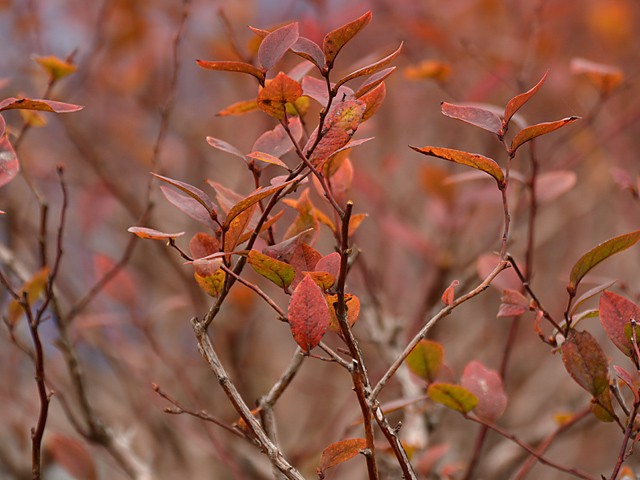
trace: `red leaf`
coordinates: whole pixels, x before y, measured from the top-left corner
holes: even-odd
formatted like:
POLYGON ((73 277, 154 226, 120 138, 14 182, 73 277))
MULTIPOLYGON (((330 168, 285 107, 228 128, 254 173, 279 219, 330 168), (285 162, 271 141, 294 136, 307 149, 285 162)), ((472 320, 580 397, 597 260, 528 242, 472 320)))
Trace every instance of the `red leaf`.
POLYGON ((322 257, 320 253, 305 243, 300 243, 293 252, 293 253, 289 262, 296 270, 296 275, 292 283, 292 287, 294 288, 307 276, 302 272, 310 272, 314 271, 317 264, 322 257))
MULTIPOLYGON (((503 290, 508 289, 516 290, 521 287, 521 282, 513 268, 508 268, 498 274, 491 283, 492 286, 502 292, 503 290)), ((500 260, 498 255, 494 254, 484 254, 479 257, 476 264, 477 274, 482 279, 486 278, 496 267, 500 260)))
POLYGON ((259 69, 252 65, 247 63, 234 61, 212 61, 196 60, 196 62, 201 68, 213 70, 245 73, 249 74, 257 78, 261 85, 263 84, 265 79, 265 73, 259 69))
POLYGON ((529 308, 529 302, 525 296, 517 290, 509 289, 505 289, 502 295, 500 308, 497 317, 510 317, 519 316, 527 312, 529 308))
POLYGON ((441 102, 441 110, 444 115, 451 117, 476 126, 496 134, 499 134, 502 128, 502 122, 498 115, 488 110, 474 106, 464 105, 456 105, 445 102, 441 102))
POLYGON ((355 93, 354 95, 357 99, 361 97, 368 92, 376 87, 386 79, 390 75, 395 71, 397 67, 390 67, 376 73, 365 80, 355 93))
POLYGON ((228 227, 224 237, 224 244, 223 248, 225 252, 232 252, 238 244, 244 233, 246 229, 251 229, 253 215, 256 211, 257 207, 257 203, 254 203, 233 217, 233 219, 229 222, 224 222, 228 227))
POLYGON ((513 154, 520 146, 536 137, 550 133, 576 120, 581 118, 573 115, 572 117, 568 117, 558 121, 541 123, 527 127, 516 134, 511 143, 510 150, 513 154))
MULTIPOLYGON (((20 168, 19 162, 15 151, 10 143, 7 135, 3 135, 0 140, 0 187, 1 187, 8 183, 17 176, 20 168)), ((4 120, 0 120, 1 125, 4 126, 4 120)))
POLYGON ((601 296, 599 305, 600 317, 600 321, 606 333, 614 345, 627 356, 634 358, 635 354, 633 345, 626 334, 625 329, 630 323, 632 319, 640 322, 640 307, 633 302, 623 297, 609 291, 605 290, 601 296))
POLYGON ((297 248, 304 240, 309 231, 304 231, 286 240, 274 245, 265 247, 261 252, 281 261, 289 263, 297 248))
POLYGON ((530 100, 540 88, 546 79, 548 74, 548 70, 536 85, 526 92, 521 94, 517 95, 510 100, 507 105, 504 112, 504 119, 503 121, 504 125, 508 125, 513 115, 526 103, 530 100))
MULTIPOLYGON (((203 263, 196 264, 195 261, 214 254, 220 252, 220 243, 217 238, 208 234, 202 232, 198 232, 192 237, 189 243, 189 247, 191 255, 194 260, 194 267, 196 272, 202 275, 210 274, 210 267, 203 263)), ((218 259, 213 259, 217 261, 218 259)))
POLYGON ((14 109, 33 110, 57 113, 68 113, 81 110, 85 107, 72 104, 42 99, 29 99, 23 98, 19 99, 15 98, 6 98, 0 102, 0 111, 14 109))
POLYGON ((369 11, 357 19, 328 33, 324 38, 323 43, 323 49, 327 66, 331 68, 336 57, 341 49, 365 26, 370 22, 372 15, 370 11, 369 11))
POLYGON ((587 331, 580 331, 571 330, 567 338, 561 345, 562 359, 566 369, 573 379, 585 390, 595 397, 599 395, 608 388, 608 363, 607 358, 602 348, 594 337, 587 331))
POLYGON ((275 78, 267 82, 264 88, 261 89, 258 95, 257 102, 258 108, 274 118, 284 121, 286 117, 285 105, 296 101, 302 94, 302 88, 299 82, 292 79, 285 74, 280 72, 275 78))
POLYGON ((371 64, 361 68, 349 74, 338 81, 335 88, 339 88, 340 86, 353 79, 361 76, 370 75, 375 73, 381 70, 389 64, 392 60, 398 56, 402 49, 403 43, 402 42, 398 48, 395 51, 389 55, 371 64))
POLYGON ((321 455, 320 464, 317 470, 320 478, 324 478, 324 472, 330 468, 346 461, 360 454, 360 451, 366 449, 366 439, 362 438, 352 438, 333 443, 324 449, 321 455))
POLYGON ((55 434, 51 434, 47 440, 46 449, 52 458, 53 462, 60 466, 69 474, 75 478, 86 480, 95 480, 98 478, 97 469, 92 457, 82 442, 72 438, 55 434))
POLYGON ((323 293, 316 283, 310 277, 306 276, 297 286, 292 296, 288 309, 288 317, 292 333, 294 338, 297 343, 304 351, 308 352, 320 343, 328 327, 330 315, 329 308, 325 300, 323 293))
MULTIPOLYGON (((262 152, 279 158, 286 153, 292 150, 294 146, 282 125, 278 125, 273 129, 266 132, 261 135, 252 146, 252 152, 262 152)), ((289 118, 289 128, 295 140, 299 141, 302 136, 303 130, 299 117, 289 118)))
POLYGON ((470 361, 464 369, 461 380, 461 384, 478 398, 478 403, 473 412, 481 419, 490 422, 494 422, 500 418, 506 409, 507 403, 507 398, 500 375, 495 371, 486 367, 478 361, 470 361))
POLYGON ((176 238, 184 234, 186 232, 169 233, 161 232, 157 230, 149 228, 143 227, 134 227, 129 227, 128 231, 143 239, 162 240, 167 240, 171 238, 176 238))
POLYGON ((272 68, 295 43, 298 39, 298 23, 291 23, 275 30, 268 34, 262 41, 258 50, 258 61, 266 71, 272 68))
POLYGON ((454 289, 459 285, 459 281, 457 280, 453 280, 450 285, 446 288, 441 297, 442 302, 447 306, 452 304, 454 300, 454 289))
POLYGON ((635 403, 640 402, 640 396, 638 376, 636 372, 635 377, 631 375, 628 371, 623 368, 619 366, 614 365, 613 368, 615 371, 617 376, 627 385, 634 395, 634 399, 635 403))
POLYGON ((384 101, 386 97, 386 88, 385 83, 380 83, 377 87, 366 93, 359 98, 359 99, 365 103, 366 107, 365 111, 362 117, 362 122, 366 121, 378 111, 384 101))
POLYGON ((338 278, 339 273, 340 269, 341 256, 337 251, 327 255, 318 260, 314 268, 315 271, 320 272, 328 272, 336 278, 338 278))

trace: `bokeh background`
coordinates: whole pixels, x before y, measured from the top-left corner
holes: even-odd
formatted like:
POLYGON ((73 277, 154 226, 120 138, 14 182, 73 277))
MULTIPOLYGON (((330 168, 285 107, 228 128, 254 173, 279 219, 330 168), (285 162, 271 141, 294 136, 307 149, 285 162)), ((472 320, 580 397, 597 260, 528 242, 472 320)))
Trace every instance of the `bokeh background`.
MULTIPOLYGON (((435 145, 483 153, 504 165, 505 151, 493 135, 440 114, 440 101, 488 103, 502 108, 511 97, 532 87, 548 69, 547 82, 521 112, 521 121, 530 124, 576 115, 583 119, 535 142, 541 175, 553 172, 541 186, 535 233, 532 287, 547 309, 559 318, 566 302, 567 273, 578 257, 601 241, 638 228, 638 152, 640 148, 640 7, 635 0, 511 0, 241 1, 190 0, 175 60, 173 48, 185 5, 179 0, 0 0, 0 95, 39 98, 47 91, 48 75, 33 58, 51 55, 72 60, 78 71, 55 83, 49 98, 86 106, 81 112, 65 115, 41 114, 36 120, 14 111, 3 113, 11 134, 18 135, 25 121, 34 123, 22 137, 18 150, 22 166, 50 206, 49 247, 52 256, 61 198, 55 167, 63 163, 70 198, 61 272, 56 287, 63 312, 72 310, 113 265, 123 261, 121 273, 80 310, 68 327, 86 377, 88 397, 100 418, 157 479, 272 479, 269 465, 257 450, 220 427, 187 416, 164 413, 170 404, 151 389, 152 382, 189 409, 204 410, 230 424, 238 419, 198 352, 189 319, 204 314, 212 301, 193 282, 191 268, 160 242, 132 241, 127 228, 138 223, 145 208, 150 170, 205 188, 209 178, 247 195, 254 183, 242 161, 208 146, 205 136, 224 139, 248 154, 257 136, 275 125, 263 112, 221 117, 215 114, 235 102, 255 97, 258 88, 253 77, 199 69, 194 60, 253 60, 257 42, 248 25, 267 29, 298 20, 301 34, 321 43, 324 34, 371 9, 374 20, 339 55, 334 78, 387 54, 404 42, 382 109, 358 131, 358 137, 375 136, 375 140, 353 150, 354 180, 350 194, 357 211, 370 215, 354 237, 359 255, 347 288, 362 298, 362 317, 356 328, 373 380, 380 378, 390 361, 375 340, 382 326, 396 325, 400 340, 406 340, 441 306, 440 293, 456 278, 465 290, 478 282, 478 260, 498 249, 502 223, 500 197, 491 179, 464 176, 468 170, 416 154, 406 146, 435 145), (164 110, 168 115, 156 153, 164 110)), ((357 405, 348 376, 337 366, 310 358, 276 407, 282 450, 311 479, 322 450, 328 443, 360 434, 357 405)), ((538 340, 529 315, 519 319, 505 384, 510 403, 500 425, 534 445, 557 428, 557 414, 581 411, 590 399, 566 374, 559 355, 538 340)), ((266 393, 285 367, 296 348, 289 331, 253 293, 237 284, 212 328, 214 341, 232 378, 249 403, 266 393)), ((70 423, 57 394, 74 410, 78 408, 52 320, 40 327, 46 344, 47 374, 54 394, 47 431, 47 478, 130 478, 106 450, 83 439, 70 423)), ((3 327, 0 332, 0 477, 30 478, 29 430, 35 423, 38 407, 32 362, 3 327)), ((444 345, 450 377, 454 382, 471 359, 498 369, 512 320, 496 317, 501 295, 496 287, 456 310, 433 330, 431 337, 444 345)), ((22 176, 0 189, 2 268, 28 277, 38 269, 39 204, 22 176)), ((453 413, 422 402, 429 440, 413 452, 422 478, 459 478, 470 456, 477 427, 453 413)), ((615 426, 587 417, 555 441, 547 456, 598 476, 612 470, 623 435, 615 426)), ((510 478, 527 457, 515 444, 490 433, 475 478, 510 478)), ((609 260, 585 281, 586 287, 617 278, 613 291, 639 300, 637 248, 609 260)), ((144 225, 167 231, 199 232, 200 227, 169 204, 153 183, 151 212, 144 225)), ((509 249, 518 260, 526 256, 528 204, 525 188, 514 180, 511 191, 513 229, 509 249)), ((583 323, 602 343, 613 362, 631 368, 607 340, 596 318, 583 323)), ((364 463, 359 458, 329 472, 328 478, 365 478, 364 463)), ((530 151, 523 147, 512 167, 525 179, 530 172, 530 151)), ((539 464, 528 478, 562 479, 568 476, 539 464)), ((286 308, 287 296, 248 271, 248 275, 286 308)), ((394 381, 382 392, 384 402, 406 397, 407 391, 394 381)), ((324 255, 333 251, 332 236, 324 229, 316 246, 324 255)), ((288 71, 300 58, 287 55, 278 68, 288 71)), ((28 330, 18 324, 17 339, 29 346, 28 330)), ((295 215, 287 207, 279 235, 295 215)), ((318 111, 312 108, 306 121, 313 126, 318 111)), ((313 202, 327 210, 321 198, 313 191, 313 202)), ((4 313, 9 296, 0 291, 4 313)), ((11 276, 19 288, 21 275, 11 276)))

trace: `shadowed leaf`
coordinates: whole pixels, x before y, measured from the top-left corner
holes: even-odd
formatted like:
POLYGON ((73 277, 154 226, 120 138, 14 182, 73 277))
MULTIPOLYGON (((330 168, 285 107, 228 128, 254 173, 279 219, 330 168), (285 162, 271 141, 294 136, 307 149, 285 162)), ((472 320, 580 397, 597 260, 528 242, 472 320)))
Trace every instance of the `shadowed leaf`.
MULTIPOLYGON (((30 308, 42 293, 47 285, 49 275, 49 271, 47 267, 44 268, 35 273, 30 279, 25 282, 20 291, 19 294, 21 300, 26 297, 27 306, 30 308)), ((7 321, 9 325, 14 326, 24 312, 24 309, 18 300, 14 299, 9 304, 7 308, 7 321)))
POLYGON ((519 316, 525 313, 529 310, 529 302, 525 296, 517 290, 505 289, 502 294, 501 303, 497 317, 510 317, 519 316))
POLYGON ((563 364, 570 375, 579 385, 593 396, 596 397, 608 388, 608 363, 606 355, 597 341, 588 331, 581 331, 571 330, 567 338, 562 344, 561 348, 563 364))
POLYGON ((311 277, 314 281, 323 291, 327 291, 329 289, 335 284, 336 280, 335 276, 327 272, 323 271, 314 271, 312 272, 301 272, 305 275, 311 277))
POLYGON ((318 468, 318 474, 323 476, 325 471, 358 455, 360 451, 366 449, 366 439, 362 438, 353 438, 335 442, 324 449, 321 455, 320 464, 318 468))
POLYGON ((495 178, 500 188, 502 188, 504 181, 504 175, 498 164, 493 160, 487 157, 477 154, 473 154, 468 152, 445 148, 433 147, 429 146, 421 148, 411 146, 409 147, 420 153, 440 158, 474 168, 485 172, 495 178))
POLYGON ((444 357, 444 347, 438 342, 423 339, 414 347, 405 360, 411 372, 423 379, 428 383, 434 382, 442 366, 444 357))
POLYGON ((441 110, 444 115, 476 126, 493 133, 498 134, 502 128, 502 122, 499 116, 492 112, 476 106, 460 105, 456 105, 445 102, 441 102, 441 110))
POLYGON ((245 157, 239 149, 225 141, 212 137, 208 136, 207 135, 206 140, 208 144, 217 149, 228 153, 245 160, 245 157))
POLYGON ((520 146, 536 137, 550 133, 580 118, 576 116, 571 116, 558 121, 541 123, 527 127, 516 134, 511 143, 510 149, 514 153, 520 146))
POLYGON ((9 98, 0 101, 0 111, 7 110, 16 109, 33 110, 57 113, 66 113, 75 112, 83 109, 85 107, 67 103, 41 99, 9 98))
POLYGON ((370 75, 375 73, 381 70, 385 67, 395 58, 400 54, 403 44, 402 42, 399 47, 393 52, 389 55, 371 64, 361 68, 351 73, 339 80, 334 88, 338 88, 342 85, 349 81, 361 76, 370 75))
MULTIPOLYGON (((277 125, 274 129, 264 132, 254 143, 251 150, 253 152, 260 152, 268 154, 278 158, 293 149, 294 145, 284 129, 283 125, 277 125)), ((303 129, 299 118, 295 117, 289 120, 289 129, 296 142, 300 141, 303 133, 303 129)))
POLYGON ((462 413, 468 413, 475 408, 478 403, 478 399, 475 395, 465 388, 459 385, 444 383, 433 383, 429 385, 427 392, 430 399, 447 407, 462 413))
POLYGON ((209 212, 215 213, 216 211, 214 204, 207 194, 198 188, 186 183, 156 174, 152 172, 151 174, 157 178, 172 185, 191 197, 199 203, 209 212))
POLYGON ((621 296, 609 291, 605 290, 601 296, 599 304, 600 318, 600 322, 612 343, 622 352, 627 356, 633 358, 635 357, 634 347, 625 332, 625 327, 630 326, 631 319, 640 322, 640 307, 633 302, 621 296))
POLYGON ((295 43, 298 39, 298 23, 291 23, 275 30, 268 34, 262 41, 258 50, 258 60, 264 69, 268 70, 272 68, 295 43))
POLYGON ((212 297, 216 297, 220 295, 223 289, 226 277, 226 273, 219 268, 222 262, 221 258, 215 258, 209 259, 203 258, 219 253, 220 247, 220 243, 216 237, 200 232, 193 236, 189 243, 189 247, 191 255, 194 259, 193 263, 194 271, 194 277, 200 288, 212 297))
POLYGON ((395 71, 397 67, 396 66, 387 68, 376 73, 365 80, 355 93, 354 95, 356 98, 360 98, 368 92, 375 88, 380 84, 390 75, 395 71))
MULTIPOLYGON (((20 168, 19 162, 15 151, 9 140, 7 135, 3 135, 0 139, 0 187, 1 187, 8 183, 16 177, 20 168)), ((4 121, 0 116, 0 126, 4 127, 4 121)))
POLYGON ((246 73, 256 77, 261 84, 263 84, 265 79, 265 73, 253 65, 247 63, 234 61, 212 61, 196 60, 196 63, 202 68, 212 70, 246 73))
POLYGON ((295 269, 290 265, 252 249, 248 254, 247 259, 248 262, 256 272, 271 281, 278 286, 282 288, 287 288, 293 280, 295 275, 295 269))
POLYGON ((197 201, 191 197, 180 193, 170 188, 161 185, 160 189, 166 199, 184 213, 209 228, 216 229, 216 225, 212 219, 208 211, 197 201))
POLYGON ((320 343, 328 327, 330 314, 328 305, 321 290, 318 286, 310 277, 306 276, 298 285, 293 293, 288 309, 288 317, 292 333, 296 342, 304 351, 308 352, 320 343))
MULTIPOLYGON (((265 221, 262 225, 260 229, 260 234, 266 231, 276 223, 284 213, 284 211, 281 211, 276 214, 265 221)), ((241 244, 248 240, 254 232, 250 230, 243 233, 238 240, 237 244, 241 244)))
POLYGON ((622 367, 615 365, 614 364, 613 368, 616 373, 617 377, 625 383, 634 395, 634 402, 640 402, 640 393, 639 389, 638 376, 636 372, 635 378, 626 370, 622 367))
POLYGON ((166 240, 184 235, 185 232, 169 233, 159 231, 154 229, 143 227, 134 227, 136 226, 128 228, 128 232, 132 233, 139 237, 143 239, 162 240, 166 240))
POLYGON ((225 252, 232 252, 238 244, 243 235, 246 230, 251 228, 252 220, 254 214, 257 208, 257 203, 254 203, 246 208, 244 208, 235 215, 235 214, 230 222, 225 221, 225 225, 229 227, 225 234, 224 239, 224 246, 223 248, 225 252))
MULTIPOLYGON (((350 294, 345 294, 345 304, 347 321, 350 327, 353 327, 359 317, 361 304, 359 299, 356 295, 350 294)), ((336 307, 338 299, 337 294, 331 294, 326 296, 326 300, 329 306, 331 315, 328 328, 333 332, 339 335, 342 335, 342 331, 336 313, 336 307)))
POLYGON ((486 367, 478 361, 472 361, 468 363, 463 372, 461 380, 461 385, 467 389, 478 398, 478 403, 473 412, 481 419, 490 422, 494 422, 500 418, 506 409, 507 403, 507 398, 500 375, 495 371, 486 367))
POLYGON ((370 11, 369 11, 357 19, 330 32, 323 38, 323 50, 327 66, 331 68, 336 57, 341 49, 364 27, 370 22, 372 15, 370 11))
POLYGON ((303 243, 309 231, 303 231, 296 235, 279 243, 265 247, 261 252, 283 262, 289 263, 295 251, 301 243, 303 243))
POLYGON ((337 252, 333 252, 323 257, 316 263, 315 267, 315 271, 320 271, 327 272, 337 278, 339 274, 341 258, 340 254, 337 252))
POLYGON ((515 96, 508 103, 505 109, 503 117, 505 117, 503 121, 504 125, 508 125, 513 115, 526 103, 533 97, 540 88, 546 79, 548 74, 548 70, 536 85, 526 92, 515 96))
POLYGON ((575 290, 582 279, 590 270, 600 263, 613 255, 629 248, 636 244, 640 239, 640 229, 639 230, 610 239, 598 245, 585 254, 576 262, 571 271, 570 276, 570 280, 567 289, 570 293, 575 294, 575 290))
POLYGON ((265 87, 260 90, 257 99, 258 108, 274 118, 284 121, 286 118, 285 105, 296 101, 302 94, 302 88, 299 82, 292 79, 285 74, 280 72, 276 77, 266 83, 265 87))

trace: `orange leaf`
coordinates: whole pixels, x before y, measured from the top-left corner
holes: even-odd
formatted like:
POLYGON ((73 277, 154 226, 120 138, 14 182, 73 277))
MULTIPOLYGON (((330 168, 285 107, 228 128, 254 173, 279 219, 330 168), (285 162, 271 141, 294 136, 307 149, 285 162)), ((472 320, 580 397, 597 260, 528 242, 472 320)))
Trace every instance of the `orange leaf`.
POLYGON ((0 111, 14 109, 19 109, 43 111, 57 113, 66 113, 75 112, 83 109, 85 107, 72 104, 42 99, 29 99, 23 98, 19 99, 15 98, 6 98, 0 102, 0 111))
MULTIPOLYGON (((33 302, 41 295, 47 285, 49 273, 48 269, 45 266, 44 268, 35 273, 28 281, 24 283, 19 294, 21 301, 26 296, 27 305, 30 307, 33 302)), ((15 299, 10 302, 10 303, 7 309, 7 320, 10 325, 14 325, 18 320, 24 311, 20 302, 15 299)))
POLYGON ((452 304, 455 298, 454 293, 454 289, 459 285, 459 281, 457 280, 453 280, 451 284, 446 288, 442 295, 441 299, 443 303, 447 306, 452 304))
POLYGON ((328 469, 346 461, 358 455, 363 450, 366 448, 366 439, 362 438, 352 438, 333 443, 324 449, 321 455, 320 464, 317 470, 320 478, 324 478, 324 472, 328 469))
MULTIPOLYGON (((347 321, 350 327, 353 327, 358 320, 361 306, 360 300, 356 295, 350 294, 345 294, 345 302, 347 321)), ((326 295, 327 304, 328 303, 331 315, 328 328, 333 332, 339 335, 343 334, 337 317, 336 308, 338 298, 337 294, 326 295)))
POLYGON ((546 122, 530 126, 525 128, 516 134, 511 143, 510 149, 513 154, 521 145, 539 136, 547 134, 556 130, 581 118, 573 115, 572 117, 568 117, 558 121, 550 122, 546 122))
POLYGON ((258 95, 257 102, 258 108, 274 118, 284 121, 286 117, 285 107, 286 103, 295 102, 302 94, 302 89, 301 84, 281 72, 275 78, 267 82, 264 88, 261 89, 258 95))
POLYGON ((258 110, 257 101, 256 99, 247 100, 236 102, 221 110, 216 113, 217 116, 236 116, 245 114, 254 111, 258 110))
POLYGON ((533 97, 540 88, 546 79, 548 74, 548 70, 536 85, 526 92, 515 96, 508 103, 505 109, 503 117, 503 125, 508 125, 513 115, 526 103, 533 97))
POLYGON ((256 77, 261 84, 263 84, 265 79, 265 73, 253 65, 247 63, 234 61, 212 61, 196 60, 196 63, 202 68, 212 70, 246 73, 256 77))
POLYGON ((362 122, 366 121, 378 111, 386 97, 386 87, 384 81, 376 87, 370 91, 362 95, 359 99, 365 103, 366 108, 362 116, 362 122))
POLYGON ((341 49, 364 27, 369 23, 372 17, 372 13, 369 11, 357 19, 330 32, 323 38, 323 49, 327 66, 331 68, 336 57, 341 49))
POLYGON ((154 229, 143 227, 134 227, 129 227, 128 231, 143 239, 162 240, 167 240, 172 238, 176 238, 184 234, 186 232, 168 233, 162 232, 154 229))
POLYGON ((392 60, 398 56, 402 49, 403 43, 401 43, 399 47, 393 52, 389 55, 381 59, 374 63, 361 68, 349 74, 338 81, 334 89, 338 88, 345 83, 355 78, 366 75, 370 75, 377 72, 381 70, 389 64, 392 60))
POLYGON ((320 343, 328 327, 330 315, 329 308, 321 290, 315 282, 310 277, 306 276, 298 285, 293 293, 288 309, 288 317, 292 333, 296 342, 304 351, 308 352, 320 343))

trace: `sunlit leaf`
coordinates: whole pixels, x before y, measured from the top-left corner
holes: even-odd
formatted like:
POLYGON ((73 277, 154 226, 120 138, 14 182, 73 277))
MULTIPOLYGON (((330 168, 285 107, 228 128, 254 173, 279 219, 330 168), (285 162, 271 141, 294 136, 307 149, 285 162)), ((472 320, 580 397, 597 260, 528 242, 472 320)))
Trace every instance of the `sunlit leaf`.
POLYGON ((476 126, 493 133, 498 134, 502 128, 502 122, 498 115, 490 111, 475 106, 465 105, 456 105, 445 102, 441 102, 441 110, 444 115, 451 117, 476 126))
MULTIPOLYGON (((345 294, 344 299, 345 297, 346 319, 350 327, 353 327, 358 320, 361 306, 360 300, 356 295, 350 294, 345 294)), ((331 315, 328 328, 333 332, 341 336, 342 332, 337 315, 337 306, 338 298, 337 294, 326 295, 326 300, 330 310, 331 315)))
POLYGON ((593 396, 597 396, 608 388, 608 363, 607 358, 602 348, 594 337, 588 331, 581 331, 571 330, 567 338, 562 344, 561 348, 563 364, 570 375, 579 385, 593 396))
POLYGON ((440 158, 474 168, 485 172, 495 178, 500 188, 502 188, 504 183, 504 173, 496 162, 488 157, 463 151, 445 148, 433 147, 429 146, 421 148, 411 146, 409 147, 420 153, 440 158))
POLYGON ((156 174, 152 172, 151 174, 157 178, 172 185, 191 197, 199 203, 209 212, 216 212, 215 206, 207 194, 198 188, 186 183, 167 177, 156 174))
POLYGON ((600 316, 600 321, 609 338, 616 347, 628 357, 635 358, 634 347, 625 332, 625 327, 629 326, 632 319, 640 323, 640 307, 633 302, 621 296, 609 291, 604 291, 600 298, 599 306, 600 316))
POLYGON ((252 65, 247 63, 235 61, 212 61, 196 60, 196 63, 202 68, 212 70, 246 73, 251 75, 258 79, 258 80, 263 85, 265 78, 265 74, 263 71, 252 65))
POLYGON ((581 118, 573 115, 572 117, 568 117, 558 121, 541 123, 527 127, 516 134, 511 143, 510 149, 514 153, 520 146, 536 137, 550 133, 576 120, 581 118))
POLYGON ((324 479, 324 472, 328 469, 346 461, 358 455, 363 450, 366 448, 366 439, 362 438, 352 438, 333 443, 324 449, 321 455, 320 464, 317 470, 319 475, 324 479))
MULTIPOLYGON (((3 135, 0 139, 0 187, 1 187, 8 183, 16 177, 20 169, 20 165, 15 151, 9 140, 7 135, 3 135)), ((0 120, 0 124, 4 125, 4 120, 0 120)))
POLYGON ((257 100, 255 99, 247 100, 236 102, 221 110, 216 113, 217 116, 233 116, 242 115, 254 111, 258 111, 257 100))
POLYGON ((0 102, 0 111, 15 109, 21 109, 43 111, 57 113, 66 113, 75 112, 83 109, 85 107, 82 106, 56 101, 42 99, 12 98, 6 98, 0 102))
POLYGON ((143 239, 162 240, 164 241, 169 239, 176 238, 183 235, 186 232, 168 233, 159 231, 154 229, 143 227, 134 227, 136 226, 128 228, 128 231, 143 239))
POLYGON ((286 118, 285 105, 290 102, 295 102, 302 94, 302 88, 299 82, 292 79, 285 74, 280 72, 276 77, 266 83, 265 87, 261 89, 258 95, 257 102, 258 108, 274 118, 284 121, 286 118))
POLYGON ((364 27, 370 22, 372 15, 370 11, 369 11, 357 19, 330 32, 324 37, 323 44, 323 50, 327 66, 331 68, 336 57, 342 48, 364 27))
POLYGON ((640 239, 640 229, 639 230, 610 239, 600 244, 589 251, 578 260, 573 267, 570 274, 570 281, 566 289, 571 293, 574 294, 577 287, 581 280, 590 270, 603 261, 615 254, 625 250, 636 244, 640 239))
MULTIPOLYGON (((45 267, 38 271, 28 280, 24 284, 19 292, 20 300, 24 300, 26 295, 27 308, 31 308, 33 304, 44 291, 47 285, 49 277, 49 271, 47 267, 45 267)), ((15 325, 20 318, 24 311, 20 301, 13 299, 9 304, 7 310, 7 320, 10 325, 15 325)))
POLYGON ((536 85, 526 92, 521 94, 517 95, 510 100, 507 105, 504 112, 503 119, 504 125, 508 125, 513 115, 526 103, 533 97, 540 88, 546 79, 548 74, 548 70, 536 85))
POLYGON ((444 349, 443 345, 435 341, 423 339, 411 351, 405 360, 411 372, 424 380, 428 383, 434 382, 443 364, 444 354, 444 349))
POLYGON ((478 398, 478 403, 473 412, 481 419, 490 422, 494 422, 500 418, 506 409, 507 403, 507 396, 505 392, 502 380, 498 372, 488 368, 478 361, 471 361, 466 365, 461 378, 461 385, 468 390, 478 398))
POLYGON ((225 141, 212 137, 208 136, 207 135, 206 140, 208 144, 217 149, 228 153, 245 160, 245 157, 239 149, 225 141))
POLYGON ((395 58, 400 54, 403 44, 402 42, 399 47, 393 52, 389 55, 371 64, 361 68, 351 73, 339 80, 334 88, 338 88, 343 84, 358 77, 373 74, 381 70, 389 64, 395 58))
POLYGON ((47 56, 32 56, 33 60, 41 66, 53 79, 58 80, 76 71, 77 70, 77 66, 67 61, 61 59, 53 55, 47 56))
POLYGON ((275 30, 268 34, 262 41, 258 50, 258 61, 266 71, 271 69, 295 43, 298 39, 298 23, 291 23, 275 30))
POLYGON ((317 285, 310 277, 306 276, 298 285, 294 291, 288 309, 288 317, 292 333, 296 342, 304 351, 308 352, 320 343, 328 327, 330 314, 328 305, 321 290, 317 285))
POLYGON ((427 392, 430 399, 447 407, 462 413, 468 413, 476 407, 478 403, 478 399, 475 395, 465 388, 459 385, 444 383, 433 383, 429 385, 427 392))

